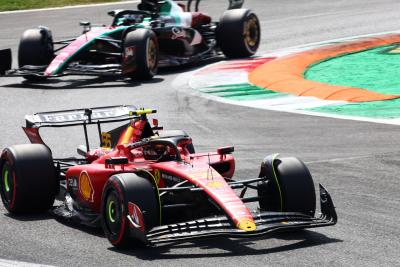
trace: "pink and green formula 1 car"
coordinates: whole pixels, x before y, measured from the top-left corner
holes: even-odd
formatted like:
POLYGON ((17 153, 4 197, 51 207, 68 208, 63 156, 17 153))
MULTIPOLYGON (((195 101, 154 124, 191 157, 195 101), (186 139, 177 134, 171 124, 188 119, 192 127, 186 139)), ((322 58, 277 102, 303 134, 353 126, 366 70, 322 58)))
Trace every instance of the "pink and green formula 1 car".
POLYGON ((88 22, 81 22, 83 29, 83 34, 76 38, 59 41, 53 41, 52 33, 47 27, 26 30, 23 34, 19 46, 18 57, 19 69, 11 70, 12 61, 10 49, 0 50, 0 75, 21 76, 28 80, 42 80, 47 78, 68 75, 121 75, 132 78, 141 79, 151 79, 157 72, 158 66, 174 66, 198 62, 223 55, 231 58, 240 57, 248 57, 255 54, 259 46, 261 29, 259 21, 255 13, 247 9, 241 9, 244 0, 230 0, 229 8, 221 17, 220 22, 213 22, 209 16, 197 10, 200 0, 195 1, 189 0, 186 4, 179 4, 171 0, 142 0, 137 10, 115 10, 108 13, 113 18, 110 26, 93 26, 88 22), (196 11, 191 11, 193 4, 196 11))
POLYGON ((116 247, 124 247, 136 244, 156 245, 162 243, 214 237, 251 238, 279 232, 334 225, 338 220, 331 197, 323 186, 319 186, 321 216, 316 216, 316 197, 312 176, 303 162, 293 157, 268 156, 262 161, 259 176, 234 179, 235 161, 232 155, 233 147, 221 147, 212 152, 196 153, 191 138, 182 130, 163 130, 155 119, 151 125, 146 116, 156 110, 138 110, 132 106, 115 106, 108 107, 39 113, 27 116, 24 130, 32 144, 15 145, 4 149, 0 159, 0 194, 5 207, 13 215, 51 211, 54 215, 73 222, 102 228, 109 241, 116 247), (56 127, 65 132, 72 126, 83 126, 86 144, 78 147, 78 155, 65 158, 54 158, 51 150, 43 141, 38 129, 49 127, 56 127), (89 129, 91 125, 99 135, 100 147, 89 147, 89 129), (103 132, 105 126, 117 122, 122 125, 103 132), (53 206, 56 196, 63 202, 53 206))

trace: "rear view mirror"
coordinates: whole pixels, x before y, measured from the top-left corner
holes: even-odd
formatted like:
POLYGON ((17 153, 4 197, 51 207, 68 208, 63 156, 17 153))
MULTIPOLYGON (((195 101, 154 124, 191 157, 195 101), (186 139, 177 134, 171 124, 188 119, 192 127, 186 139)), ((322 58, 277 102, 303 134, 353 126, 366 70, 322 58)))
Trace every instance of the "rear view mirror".
POLYGON ((244 3, 244 0, 229 0, 229 8, 227 9, 238 9, 242 7, 244 3))
POLYGON ((87 147, 85 145, 81 145, 77 148, 77 152, 79 156, 80 155, 84 157, 86 157, 87 153, 87 147))

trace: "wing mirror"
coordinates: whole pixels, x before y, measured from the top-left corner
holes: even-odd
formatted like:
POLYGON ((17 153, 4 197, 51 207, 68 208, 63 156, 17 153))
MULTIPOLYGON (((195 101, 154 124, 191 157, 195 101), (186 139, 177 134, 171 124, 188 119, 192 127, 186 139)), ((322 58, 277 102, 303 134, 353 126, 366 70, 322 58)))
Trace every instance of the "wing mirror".
POLYGON ((244 0, 229 0, 229 8, 227 9, 238 9, 242 7, 244 3, 244 0))
POLYGON ((91 23, 87 21, 82 21, 78 24, 83 27, 83 33, 89 32, 91 29, 91 23))

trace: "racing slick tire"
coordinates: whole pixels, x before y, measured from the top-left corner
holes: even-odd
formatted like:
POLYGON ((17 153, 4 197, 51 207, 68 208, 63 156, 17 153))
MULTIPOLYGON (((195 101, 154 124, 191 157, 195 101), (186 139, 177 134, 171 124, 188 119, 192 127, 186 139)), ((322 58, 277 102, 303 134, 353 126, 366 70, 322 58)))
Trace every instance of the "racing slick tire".
MULTIPOLYGON (((18 52, 18 60, 20 68, 26 65, 37 66, 48 66, 54 57, 54 51, 53 40, 52 36, 51 31, 46 28, 39 28, 35 29, 29 29, 24 32, 21 37, 18 52)), ((45 80, 46 77, 37 76, 33 75, 25 75, 24 78, 29 81, 38 81, 45 80)))
POLYGON ((157 37, 153 31, 146 29, 137 29, 127 33, 123 42, 122 65, 122 73, 126 76, 134 79, 141 80, 149 80, 153 78, 157 73, 159 57, 159 50, 157 37))
POLYGON ((51 152, 45 145, 39 144, 24 144, 9 147, 3 150, 0 161, 1 178, 0 187, 0 192, 3 203, 6 209, 12 214, 33 213, 45 212, 51 208, 54 202, 57 191, 58 182, 56 178, 56 174, 51 152))
POLYGON ((313 179, 306 165, 300 160, 294 157, 288 157, 284 158, 279 158, 272 161, 264 160, 261 169, 260 177, 266 176, 269 178, 266 183, 262 182, 258 184, 258 196, 263 197, 260 201, 260 209, 265 210, 287 212, 299 212, 310 216, 314 216, 316 207, 316 197, 313 179), (270 175, 266 173, 262 174, 263 170, 265 167, 269 169, 270 175), (266 167, 265 164, 270 165, 266 167))
POLYGON ((124 248, 132 246, 146 245, 145 235, 150 229, 159 224, 160 220, 160 208, 158 196, 156 194, 157 190, 154 185, 149 179, 141 177, 133 173, 124 173, 111 176, 104 188, 102 196, 101 215, 102 227, 106 236, 113 246, 120 248, 124 248), (134 214, 130 214, 130 209, 129 205, 133 206, 132 203, 137 207, 134 214))
POLYGON ((256 53, 260 43, 261 33, 260 23, 258 18, 255 13, 247 9, 233 9, 225 11, 221 18, 218 26, 216 30, 216 39, 218 45, 226 57, 233 58, 248 57, 253 55, 256 53))

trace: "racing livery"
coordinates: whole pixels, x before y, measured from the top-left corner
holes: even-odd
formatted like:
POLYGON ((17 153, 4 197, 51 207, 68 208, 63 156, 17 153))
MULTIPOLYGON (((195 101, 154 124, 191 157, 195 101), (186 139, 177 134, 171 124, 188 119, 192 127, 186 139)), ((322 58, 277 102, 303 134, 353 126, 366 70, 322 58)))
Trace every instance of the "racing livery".
POLYGON ((76 38, 58 41, 53 41, 52 32, 47 28, 42 26, 38 28, 26 30, 22 35, 19 46, 18 55, 19 69, 11 70, 12 61, 10 49, 0 50, 0 75, 21 76, 28 80, 34 81, 66 75, 121 75, 132 78, 141 79, 151 79, 157 72, 159 66, 175 66, 218 57, 223 54, 230 58, 251 56, 256 53, 260 40, 260 23, 255 13, 250 10, 240 8, 243 4, 243 0, 230 0, 229 8, 222 16, 219 22, 213 22, 209 16, 197 10, 200 0, 195 1, 189 0, 186 5, 178 4, 171 0, 142 0, 137 10, 114 10, 107 13, 114 18, 110 26, 95 26, 88 22, 80 22, 83 29, 82 35, 76 38), (193 3, 196 10, 191 11, 193 3))
POLYGON ((26 124, 23 128, 32 144, 15 145, 4 149, 0 158, 0 194, 5 208, 14 215, 49 211, 63 219, 95 227, 102 227, 109 241, 116 247, 124 247, 136 244, 146 244, 151 245, 209 237, 254 237, 284 231, 335 225, 337 217, 331 197, 324 187, 320 185, 320 198, 321 216, 316 216, 316 197, 312 176, 303 162, 293 157, 281 157, 276 154, 265 157, 261 164, 259 176, 254 178, 234 179, 235 163, 232 147, 220 147, 215 152, 200 153, 196 152, 190 136, 182 130, 163 130, 155 118, 151 124, 146 116, 157 111, 149 109, 138 109, 131 105, 37 113, 26 117, 26 124), (73 126, 82 126, 84 130, 85 144, 77 148, 78 156, 55 159, 51 149, 46 145, 39 132, 42 127, 60 127, 64 129, 73 126), (89 130, 92 126, 98 132, 100 147, 90 147, 89 130), (108 131, 104 131, 103 127, 117 124, 108 131), (63 202, 54 204, 56 198, 63 202))

